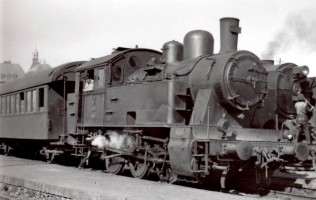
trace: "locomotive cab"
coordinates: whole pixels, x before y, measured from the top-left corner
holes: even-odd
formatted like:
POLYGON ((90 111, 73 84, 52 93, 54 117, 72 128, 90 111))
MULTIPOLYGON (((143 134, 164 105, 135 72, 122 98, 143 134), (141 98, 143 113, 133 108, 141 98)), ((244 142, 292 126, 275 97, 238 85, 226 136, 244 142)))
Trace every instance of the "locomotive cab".
POLYGON ((144 105, 138 103, 140 94, 132 91, 135 87, 128 87, 128 83, 131 82, 130 78, 131 74, 138 72, 139 69, 145 68, 151 70, 147 64, 152 58, 157 58, 161 57, 161 53, 151 50, 136 48, 137 49, 117 48, 117 50, 110 55, 92 60, 84 64, 77 68, 77 83, 76 88, 77 104, 77 117, 78 127, 101 127, 116 126, 120 124, 135 123, 139 111, 144 105), (84 90, 85 84, 85 76, 93 77, 94 81, 93 89, 88 91, 84 90), (125 97, 129 95, 129 99, 125 97))

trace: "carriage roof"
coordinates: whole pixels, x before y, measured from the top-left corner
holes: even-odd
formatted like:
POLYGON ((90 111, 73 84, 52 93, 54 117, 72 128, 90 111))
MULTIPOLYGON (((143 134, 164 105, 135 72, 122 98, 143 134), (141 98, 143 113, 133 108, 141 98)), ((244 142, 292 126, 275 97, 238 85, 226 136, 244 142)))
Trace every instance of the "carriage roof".
POLYGON ((68 78, 67 74, 76 72, 74 71, 76 70, 74 69, 86 61, 75 61, 77 62, 72 62, 64 64, 61 65, 54 68, 45 70, 37 73, 31 74, 26 74, 26 75, 11 82, 4 84, 0 86, 0 95, 4 94, 18 91, 33 87, 47 84, 55 81, 62 80, 66 77, 68 78))

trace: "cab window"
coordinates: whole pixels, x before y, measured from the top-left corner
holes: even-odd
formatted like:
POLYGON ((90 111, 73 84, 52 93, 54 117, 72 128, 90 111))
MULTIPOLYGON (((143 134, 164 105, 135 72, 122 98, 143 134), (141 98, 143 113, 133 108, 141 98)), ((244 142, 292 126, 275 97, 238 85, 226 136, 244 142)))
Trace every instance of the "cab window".
POLYGON ((95 78, 94 74, 94 70, 89 70, 83 74, 83 79, 84 85, 83 90, 84 92, 91 91, 94 89, 94 81, 95 83, 94 76, 95 78))
POLYGON ((96 88, 104 88, 105 75, 105 71, 102 67, 102 69, 98 69, 97 72, 97 81, 96 88))
POLYGON ((124 70, 123 66, 119 65, 114 65, 113 67, 112 65, 111 72, 111 79, 112 85, 120 85, 123 81, 123 68, 124 70))

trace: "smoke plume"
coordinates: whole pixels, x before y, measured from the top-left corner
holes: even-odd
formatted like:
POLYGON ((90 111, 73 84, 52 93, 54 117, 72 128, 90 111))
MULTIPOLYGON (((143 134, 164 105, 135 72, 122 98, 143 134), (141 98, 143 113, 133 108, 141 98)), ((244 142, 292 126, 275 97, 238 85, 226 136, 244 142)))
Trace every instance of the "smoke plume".
POLYGON ((292 13, 287 16, 285 22, 284 26, 276 33, 272 41, 268 45, 267 50, 263 52, 262 57, 264 59, 272 59, 279 53, 284 53, 295 48, 299 49, 303 52, 312 52, 316 51, 316 31, 315 27, 316 23, 316 18, 313 10, 309 9, 304 10, 296 13, 292 13))
POLYGON ((116 132, 108 132, 107 135, 107 137, 102 135, 97 135, 93 140, 91 144, 94 146, 98 147, 100 149, 107 147, 118 149, 128 149, 133 148, 135 147, 134 138, 131 136, 127 134, 120 134, 116 132))

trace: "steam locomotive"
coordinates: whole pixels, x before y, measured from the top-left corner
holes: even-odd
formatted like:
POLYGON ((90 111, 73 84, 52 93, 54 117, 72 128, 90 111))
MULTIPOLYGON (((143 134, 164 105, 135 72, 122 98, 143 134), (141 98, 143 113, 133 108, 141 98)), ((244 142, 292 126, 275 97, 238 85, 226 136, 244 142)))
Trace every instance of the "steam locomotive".
POLYGON ((182 177, 189 180, 206 181, 215 179, 215 174, 221 174, 220 185, 225 188, 226 175, 230 172, 241 174, 252 170, 256 183, 261 184, 269 182, 272 173, 280 167, 314 162, 309 168, 315 167, 315 142, 307 143, 302 133, 299 138, 295 138, 295 103, 298 94, 304 94, 307 100, 312 101, 312 92, 308 78, 308 67, 288 63, 277 65, 268 61, 263 61, 251 51, 237 51, 238 35, 241 31, 238 18, 221 18, 220 23, 221 37, 220 41, 221 45, 219 53, 213 53, 214 38, 208 31, 197 30, 187 33, 182 44, 176 41, 171 41, 164 44, 161 52, 149 49, 137 48, 118 48, 110 55, 84 62, 72 62, 33 75, 29 75, 1 87, 1 113, 0 122, 1 130, 0 137, 3 149, 7 154, 11 148, 17 149, 23 146, 36 149, 43 148, 41 152, 51 162, 56 156, 69 155, 81 158, 81 165, 85 164, 92 155, 97 155, 104 163, 107 171, 114 174, 120 174, 127 166, 134 177, 144 178, 153 173, 158 174, 161 179, 170 182, 182 177), (93 89, 85 89, 87 77, 93 78, 93 89))

